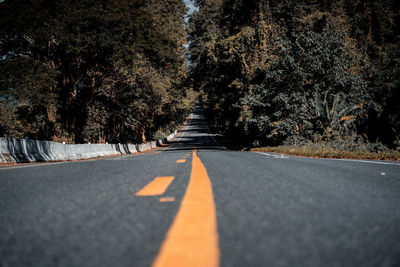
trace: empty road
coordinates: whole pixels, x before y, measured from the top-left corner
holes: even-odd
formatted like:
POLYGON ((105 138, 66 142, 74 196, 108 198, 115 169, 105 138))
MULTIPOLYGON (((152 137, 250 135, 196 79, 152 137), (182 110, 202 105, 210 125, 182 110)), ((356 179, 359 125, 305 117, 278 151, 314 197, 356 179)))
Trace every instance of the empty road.
POLYGON ((220 145, 218 137, 210 133, 200 110, 197 106, 187 124, 167 146, 149 152, 84 161, 17 165, 0 168, 0 266, 52 266, 94 266, 157 266, 226 266, 400 266, 400 162, 315 159, 264 153, 231 151, 220 145))

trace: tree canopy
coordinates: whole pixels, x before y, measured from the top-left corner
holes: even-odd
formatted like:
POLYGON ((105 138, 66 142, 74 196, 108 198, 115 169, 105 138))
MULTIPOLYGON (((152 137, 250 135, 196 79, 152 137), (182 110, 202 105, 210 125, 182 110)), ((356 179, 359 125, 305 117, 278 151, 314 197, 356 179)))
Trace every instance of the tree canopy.
POLYGON ((184 19, 187 9, 181 0, 120 0, 116 1, 72 0, 6 0, 0 3, 0 136, 30 138, 74 142, 138 142, 157 137, 177 126, 191 107, 196 95, 200 93, 206 114, 212 124, 234 140, 246 140, 247 145, 275 145, 325 141, 380 142, 390 147, 400 147, 400 7, 395 0, 320 1, 310 0, 194 0, 199 11, 192 15, 186 29, 184 19), (183 45, 189 41, 188 54, 183 45))
POLYGON ((247 141, 249 145, 269 145, 296 144, 309 141, 316 142, 323 140, 349 140, 367 142, 382 142, 390 146, 399 146, 400 130, 399 46, 400 36, 400 17, 399 6, 394 0, 376 1, 318 1, 228 0, 218 1, 196 0, 200 10, 190 21, 189 34, 192 65, 190 71, 195 87, 202 92, 205 109, 214 125, 231 137, 247 141))
POLYGON ((188 90, 183 86, 187 75, 187 61, 182 44, 186 42, 186 34, 184 22, 187 7, 179 0, 144 1, 140 0, 102 1, 85 0, 81 1, 67 0, 20 0, 6 1, 0 4, 0 67, 1 113, 6 115, 1 118, 0 133, 5 136, 24 137, 51 140, 66 140, 72 142, 139 142, 151 138, 161 132, 171 130, 182 120, 189 107, 188 90))

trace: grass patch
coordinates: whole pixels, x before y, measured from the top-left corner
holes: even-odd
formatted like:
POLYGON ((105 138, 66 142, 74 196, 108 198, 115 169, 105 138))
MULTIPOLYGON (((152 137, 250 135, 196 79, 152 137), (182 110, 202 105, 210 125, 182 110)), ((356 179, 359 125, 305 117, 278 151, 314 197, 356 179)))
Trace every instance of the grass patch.
POLYGON ((284 153, 285 154, 301 156, 321 158, 337 158, 358 159, 387 160, 400 161, 400 151, 387 149, 382 151, 372 151, 367 148, 369 147, 359 147, 357 148, 350 146, 346 149, 347 148, 339 148, 327 143, 313 143, 299 146, 286 146, 266 147, 252 148, 251 151, 266 152, 284 153))

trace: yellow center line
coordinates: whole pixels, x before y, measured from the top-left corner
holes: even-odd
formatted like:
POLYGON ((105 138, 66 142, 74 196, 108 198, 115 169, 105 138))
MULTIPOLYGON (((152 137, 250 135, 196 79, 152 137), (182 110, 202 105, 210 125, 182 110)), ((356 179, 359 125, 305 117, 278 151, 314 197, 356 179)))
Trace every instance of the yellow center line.
POLYGON ((157 177, 151 182, 135 194, 137 196, 151 196, 162 195, 166 190, 175 177, 173 176, 159 176, 161 177, 157 177))
POLYGON ((186 160, 184 159, 180 159, 175 162, 177 163, 185 163, 186 160))
POLYGON ((199 267, 218 267, 220 255, 219 249, 218 238, 216 211, 211 183, 206 170, 195 151, 193 151, 192 170, 189 183, 178 212, 170 228, 158 254, 152 266, 155 267, 178 267, 182 266, 199 267))

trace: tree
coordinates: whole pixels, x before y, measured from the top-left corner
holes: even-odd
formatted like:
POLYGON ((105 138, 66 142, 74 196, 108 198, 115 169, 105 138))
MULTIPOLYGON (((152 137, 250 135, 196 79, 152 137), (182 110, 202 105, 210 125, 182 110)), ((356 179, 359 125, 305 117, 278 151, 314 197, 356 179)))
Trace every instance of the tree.
POLYGON ((211 122, 238 140, 247 140, 249 144, 268 144, 273 145, 323 140, 383 141, 389 146, 399 141, 398 106, 398 52, 399 28, 395 25, 400 22, 399 9, 394 0, 379 1, 279 1, 257 0, 253 1, 227 0, 215 4, 199 0, 200 10, 191 22, 190 38, 193 42, 189 50, 195 63, 190 73, 195 85, 203 94, 206 109, 211 122))
MULTIPOLYGON (((170 129, 184 117, 189 105, 181 106, 187 90, 182 87, 186 79, 187 71, 186 57, 182 45, 187 37, 184 26, 185 5, 180 1, 144 1, 140 0, 100 1, 87 0, 81 1, 44 1, 40 0, 28 1, 17 0, 0 3, 1 7, 0 32, 1 71, 0 77, 2 94, 8 105, 13 105, 15 115, 23 126, 17 135, 50 140, 66 140, 72 142, 140 142, 151 138, 159 128, 170 129), (170 113, 174 108, 180 111, 170 113)), ((15 131, 9 131, 10 127, 1 125, 5 136, 15 136, 15 131)))

